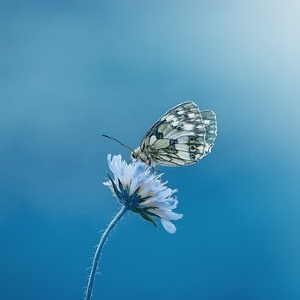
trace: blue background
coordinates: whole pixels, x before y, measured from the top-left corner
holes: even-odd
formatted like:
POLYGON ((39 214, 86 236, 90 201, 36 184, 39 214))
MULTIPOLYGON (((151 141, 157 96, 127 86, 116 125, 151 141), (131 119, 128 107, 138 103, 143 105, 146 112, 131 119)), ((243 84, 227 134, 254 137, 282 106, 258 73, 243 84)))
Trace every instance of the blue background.
POLYGON ((179 206, 176 212, 184 214, 184 219, 175 222, 178 230, 175 235, 168 234, 160 225, 158 230, 135 214, 128 213, 111 235, 101 258, 101 275, 96 278, 95 299, 162 299, 221 300, 300 299, 300 200, 299 175, 300 53, 299 30, 300 6, 298 1, 128 1, 0 1, 0 194, 0 298, 12 300, 27 299, 82 299, 93 251, 101 232, 119 209, 119 205, 102 184, 108 170, 106 159, 107 153, 129 155, 126 148, 101 137, 103 133, 114 136, 133 147, 137 146, 146 130, 169 108, 185 100, 193 100, 203 109, 213 109, 218 115, 219 134, 211 154, 196 165, 184 168, 161 168, 170 187, 178 189, 179 206))

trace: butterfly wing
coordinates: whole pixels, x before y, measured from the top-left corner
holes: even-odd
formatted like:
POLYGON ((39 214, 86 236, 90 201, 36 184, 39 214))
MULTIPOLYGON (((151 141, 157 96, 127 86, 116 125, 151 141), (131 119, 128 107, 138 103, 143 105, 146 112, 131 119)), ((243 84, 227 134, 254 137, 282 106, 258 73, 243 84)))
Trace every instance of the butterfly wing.
POLYGON ((188 101, 178 105, 166 112, 147 132, 140 146, 141 152, 145 153, 150 158, 152 162, 166 166, 181 166, 190 165, 195 163, 210 152, 216 136, 217 126, 215 113, 211 111, 200 111, 195 103, 188 101))

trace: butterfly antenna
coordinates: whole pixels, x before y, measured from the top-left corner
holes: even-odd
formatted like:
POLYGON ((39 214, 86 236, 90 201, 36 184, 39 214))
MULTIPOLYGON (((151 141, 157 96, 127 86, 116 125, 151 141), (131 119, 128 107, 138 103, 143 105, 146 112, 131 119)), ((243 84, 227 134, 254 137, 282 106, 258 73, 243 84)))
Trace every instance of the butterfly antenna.
POLYGON ((123 143, 119 140, 110 136, 103 134, 102 135, 102 136, 108 138, 117 142, 122 146, 123 146, 129 149, 134 152, 134 150, 130 147, 127 145, 123 143))

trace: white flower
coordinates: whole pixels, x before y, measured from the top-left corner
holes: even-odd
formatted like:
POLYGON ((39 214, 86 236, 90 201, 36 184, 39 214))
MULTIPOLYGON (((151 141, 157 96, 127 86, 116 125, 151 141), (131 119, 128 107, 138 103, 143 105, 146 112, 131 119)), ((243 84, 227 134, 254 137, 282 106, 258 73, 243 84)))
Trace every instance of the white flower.
POLYGON ((173 190, 167 187, 166 184, 161 181, 161 175, 152 174, 149 166, 138 160, 132 163, 128 164, 122 159, 121 155, 111 157, 109 153, 107 159, 109 167, 114 175, 114 180, 109 176, 110 180, 104 182, 104 185, 108 186, 121 203, 126 207, 134 212, 139 213, 142 217, 156 225, 156 224, 152 217, 156 217, 160 218, 163 226, 169 233, 175 233, 176 229, 175 225, 169 221, 181 219, 184 215, 175 213, 172 210, 176 208, 178 203, 177 199, 172 196, 178 190, 173 190))

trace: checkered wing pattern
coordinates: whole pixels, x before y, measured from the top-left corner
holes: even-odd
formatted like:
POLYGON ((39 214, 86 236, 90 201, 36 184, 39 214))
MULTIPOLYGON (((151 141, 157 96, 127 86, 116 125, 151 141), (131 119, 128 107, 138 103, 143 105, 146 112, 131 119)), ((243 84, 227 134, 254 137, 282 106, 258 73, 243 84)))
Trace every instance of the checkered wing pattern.
POLYGON ((206 155, 210 153, 212 147, 217 134, 217 127, 216 116, 214 112, 210 110, 200 111, 195 103, 188 101, 178 105, 168 111, 148 130, 143 139, 139 148, 136 149, 138 157, 147 157, 147 163, 156 163, 165 166, 184 166, 193 164, 197 162, 206 155))

